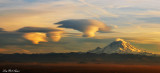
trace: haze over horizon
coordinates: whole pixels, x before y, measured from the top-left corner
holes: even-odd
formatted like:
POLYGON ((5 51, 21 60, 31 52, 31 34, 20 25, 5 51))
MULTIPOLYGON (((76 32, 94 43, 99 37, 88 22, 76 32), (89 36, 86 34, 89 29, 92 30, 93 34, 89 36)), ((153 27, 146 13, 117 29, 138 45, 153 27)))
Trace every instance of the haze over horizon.
POLYGON ((113 41, 117 38, 121 38, 129 42, 137 48, 151 52, 156 54, 160 54, 160 20, 159 22, 160 16, 160 9, 159 0, 13 0, 1 0, 0 3, 0 53, 46 53, 54 52, 58 53, 71 52, 80 52, 78 51, 85 52, 94 49, 99 46, 103 48, 113 41))

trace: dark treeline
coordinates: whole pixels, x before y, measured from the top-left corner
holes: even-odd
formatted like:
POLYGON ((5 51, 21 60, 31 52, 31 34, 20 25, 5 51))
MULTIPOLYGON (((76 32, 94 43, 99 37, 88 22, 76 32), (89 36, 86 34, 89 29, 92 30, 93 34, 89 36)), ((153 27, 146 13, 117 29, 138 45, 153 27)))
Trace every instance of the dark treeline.
POLYGON ((86 64, 84 63, 112 63, 129 64, 152 64, 152 65, 154 64, 159 65, 160 63, 160 57, 155 55, 151 55, 149 56, 145 55, 125 54, 116 54, 118 53, 110 54, 102 54, 86 53, 56 53, 40 54, 21 54, 15 53, 17 54, 0 54, 0 61, 1 63, 8 62, 20 63, 29 62, 50 63, 59 63, 64 62, 62 63, 67 62, 65 63, 69 62, 82 63, 86 64))

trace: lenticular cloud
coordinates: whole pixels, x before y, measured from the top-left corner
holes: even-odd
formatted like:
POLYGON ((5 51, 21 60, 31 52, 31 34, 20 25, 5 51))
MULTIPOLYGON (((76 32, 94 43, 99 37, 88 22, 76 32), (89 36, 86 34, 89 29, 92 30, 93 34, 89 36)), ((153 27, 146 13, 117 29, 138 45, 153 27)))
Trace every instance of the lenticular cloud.
POLYGON ((61 35, 63 34, 63 31, 59 29, 48 28, 36 27, 26 27, 22 28, 16 31, 19 32, 23 32, 24 34, 24 36, 23 37, 28 40, 31 41, 32 41, 33 44, 39 44, 39 42, 48 42, 47 39, 48 37, 52 39, 52 41, 57 42, 61 39, 61 35))
POLYGON ((103 33, 108 32, 110 32, 111 28, 102 22, 98 21, 98 20, 84 19, 76 19, 72 20, 67 20, 61 21, 57 23, 54 23, 60 25, 59 27, 68 28, 69 28, 80 31, 81 32, 83 32, 83 37, 94 37, 96 32, 105 32, 103 33))

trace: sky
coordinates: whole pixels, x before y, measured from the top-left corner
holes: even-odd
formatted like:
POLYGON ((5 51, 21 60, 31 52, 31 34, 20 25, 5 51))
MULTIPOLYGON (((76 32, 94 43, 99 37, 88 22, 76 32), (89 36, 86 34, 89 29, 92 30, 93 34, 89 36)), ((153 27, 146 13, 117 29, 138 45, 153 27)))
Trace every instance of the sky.
POLYGON ((54 52, 58 53, 71 52, 80 52, 78 51, 85 52, 94 49, 99 46, 100 47, 104 47, 113 41, 117 38, 122 38, 129 42, 133 45, 138 48, 158 54, 160 54, 160 20, 159 22, 160 16, 160 0, 0 0, 0 53, 47 53, 54 52))

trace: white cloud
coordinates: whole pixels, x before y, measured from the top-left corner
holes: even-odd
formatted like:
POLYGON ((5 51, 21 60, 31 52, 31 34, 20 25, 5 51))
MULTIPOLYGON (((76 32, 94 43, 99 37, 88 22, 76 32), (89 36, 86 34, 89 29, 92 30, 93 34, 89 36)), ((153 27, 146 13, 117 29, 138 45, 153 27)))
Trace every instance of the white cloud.
POLYGON ((65 28, 69 28, 77 30, 81 32, 83 32, 83 36, 86 37, 94 37, 96 32, 98 31, 101 32, 110 32, 111 28, 111 27, 108 26, 102 22, 96 20, 88 19, 75 19, 71 20, 67 20, 61 21, 55 24, 61 25, 59 27, 65 28))

